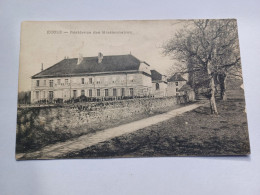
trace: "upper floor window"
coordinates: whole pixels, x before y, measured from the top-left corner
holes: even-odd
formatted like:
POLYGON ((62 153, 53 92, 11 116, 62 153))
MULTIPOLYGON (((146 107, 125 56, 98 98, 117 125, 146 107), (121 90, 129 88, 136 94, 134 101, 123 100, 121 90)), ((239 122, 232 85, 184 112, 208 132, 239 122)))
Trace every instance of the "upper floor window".
POLYGON ((89 84, 92 84, 93 83, 93 79, 91 78, 89 78, 89 84))
POLYGON ((134 82, 134 80, 133 76, 130 76, 129 79, 130 82, 134 82))
POLYGON ((49 83, 49 87, 53 87, 53 80, 50 80, 49 83))
POLYGON ((159 83, 156 83, 156 90, 159 90, 160 86, 159 88, 159 83))
POLYGON ((68 79, 65 79, 65 83, 67 86, 68 82, 68 79))
POLYGON ((58 85, 62 84, 61 83, 61 79, 58 79, 57 82, 58 85))
POLYGON ((113 77, 112 79, 112 83, 116 83, 116 77, 113 77))
POLYGON ((46 80, 44 80, 44 86, 46 86, 46 80))
POLYGON ((178 88, 176 88, 176 92, 178 92, 178 88))
POLYGON ((97 85, 98 84, 102 83, 100 82, 100 78, 97 78, 96 81, 97 85))
POLYGON ((84 78, 81 78, 81 84, 84 84, 85 83, 84 78))
POLYGON ((179 83, 177 82, 175 82, 175 84, 177 87, 179 83))
POLYGON ((40 85, 40 80, 37 80, 36 82, 36 86, 39 87, 40 85))

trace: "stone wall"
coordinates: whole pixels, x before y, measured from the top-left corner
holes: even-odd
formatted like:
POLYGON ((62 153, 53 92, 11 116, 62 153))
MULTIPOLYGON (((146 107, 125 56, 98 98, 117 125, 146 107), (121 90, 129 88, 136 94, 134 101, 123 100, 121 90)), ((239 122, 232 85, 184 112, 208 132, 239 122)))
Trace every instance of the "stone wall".
POLYGON ((90 103, 79 103, 71 105, 67 105, 60 107, 39 107, 18 109, 17 125, 18 131, 25 131, 32 128, 44 129, 46 131, 65 131, 66 129, 73 130, 81 129, 83 127, 85 128, 84 133, 88 129, 98 129, 102 123, 104 124, 113 120, 117 120, 126 119, 132 116, 142 114, 148 114, 152 113, 156 111, 165 110, 165 108, 173 106, 177 104, 177 97, 163 97, 165 98, 141 99, 136 99, 117 101, 102 102, 90 103))

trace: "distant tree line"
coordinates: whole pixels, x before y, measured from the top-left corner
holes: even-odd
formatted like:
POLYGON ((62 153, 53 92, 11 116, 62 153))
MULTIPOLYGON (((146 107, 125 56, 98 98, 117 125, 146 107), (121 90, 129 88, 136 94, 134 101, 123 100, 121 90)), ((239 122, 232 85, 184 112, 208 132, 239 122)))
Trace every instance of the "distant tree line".
POLYGON ((31 104, 31 91, 21 91, 23 92, 19 92, 18 95, 18 104, 31 104))

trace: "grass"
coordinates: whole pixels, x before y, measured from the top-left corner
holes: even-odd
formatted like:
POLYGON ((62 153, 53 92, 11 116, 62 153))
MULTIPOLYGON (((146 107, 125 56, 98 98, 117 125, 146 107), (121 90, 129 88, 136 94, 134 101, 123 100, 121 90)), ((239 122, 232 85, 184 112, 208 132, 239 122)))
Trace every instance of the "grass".
POLYGON ((250 153, 249 139, 247 125, 247 120, 245 110, 245 105, 244 100, 229 100, 224 102, 220 100, 217 104, 219 115, 211 115, 210 110, 208 106, 200 107, 194 110, 168 120, 137 131, 133 133, 118 137, 85 149, 62 156, 59 158, 89 158, 112 157, 137 157, 160 156, 199 156, 232 155, 245 155, 250 153))

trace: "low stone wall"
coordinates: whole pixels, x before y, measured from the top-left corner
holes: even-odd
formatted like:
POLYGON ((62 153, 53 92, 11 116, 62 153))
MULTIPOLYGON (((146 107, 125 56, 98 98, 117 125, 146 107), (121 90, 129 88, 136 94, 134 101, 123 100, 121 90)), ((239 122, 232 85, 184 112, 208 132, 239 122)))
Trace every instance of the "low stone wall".
POLYGON ((73 104, 65 104, 61 106, 55 105, 51 105, 23 107, 18 108, 17 123, 17 143, 16 148, 17 152, 23 152, 36 150, 46 145, 59 141, 63 141, 88 133, 118 125, 141 118, 151 115, 149 114, 164 112, 174 107, 178 107, 178 104, 185 103, 185 99, 182 95, 178 97, 150 98, 131 99, 129 100, 100 102, 91 103, 89 102, 73 104))
POLYGON ((178 102, 177 97, 166 97, 164 98, 140 99, 134 99, 128 100, 103 102, 89 103, 79 103, 72 105, 65 105, 61 107, 42 107, 26 108, 18 109, 18 118, 17 116, 18 124, 18 130, 24 131, 27 128, 42 128, 47 131, 58 131, 66 129, 75 129, 82 126, 93 129, 98 127, 100 123, 105 123, 112 120, 118 120, 133 116, 134 115, 149 113, 162 110, 168 107, 175 106, 178 102))

